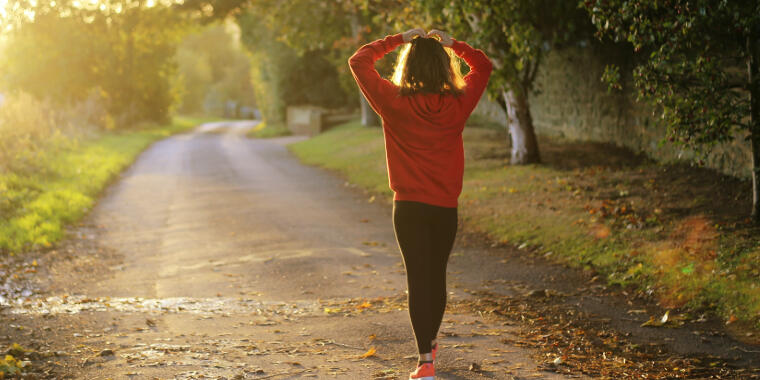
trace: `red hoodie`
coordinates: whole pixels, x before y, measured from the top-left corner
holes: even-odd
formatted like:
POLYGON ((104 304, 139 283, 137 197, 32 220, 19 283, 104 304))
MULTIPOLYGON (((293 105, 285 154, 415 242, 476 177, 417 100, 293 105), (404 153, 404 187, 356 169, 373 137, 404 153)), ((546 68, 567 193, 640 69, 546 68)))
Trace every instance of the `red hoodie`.
POLYGON ((462 137, 465 122, 475 107, 486 86, 493 66, 484 53, 460 41, 454 41, 451 49, 469 65, 470 71, 464 78, 466 86, 460 96, 422 93, 405 96, 400 95, 399 87, 379 75, 374 66, 375 62, 404 43, 402 35, 396 34, 363 46, 348 60, 351 70, 361 90, 373 108, 382 117, 390 188, 395 192, 395 200, 415 201, 443 207, 457 207, 458 197, 461 193, 464 167, 464 155, 462 137))

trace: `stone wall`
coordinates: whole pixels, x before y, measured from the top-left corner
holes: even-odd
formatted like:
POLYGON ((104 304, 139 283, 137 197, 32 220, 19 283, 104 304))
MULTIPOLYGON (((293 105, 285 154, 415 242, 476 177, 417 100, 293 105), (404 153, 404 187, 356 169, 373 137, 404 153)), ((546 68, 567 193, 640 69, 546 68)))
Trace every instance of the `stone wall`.
POLYGON ((309 106, 288 106, 286 113, 286 124, 288 129, 295 135, 301 135, 314 136, 322 132, 321 117, 323 109, 319 107, 309 106))
MULTIPOLYGON (((635 102, 635 96, 626 91, 616 91, 610 94, 600 78, 606 64, 615 63, 622 65, 621 72, 630 73, 630 69, 624 66, 633 58, 623 49, 607 46, 591 45, 584 48, 576 47, 553 52, 547 55, 536 79, 537 93, 531 96, 530 103, 536 132, 541 135, 584 141, 607 142, 645 153, 654 159, 663 162, 688 161, 695 157, 694 152, 680 148, 670 143, 661 143, 665 129, 658 125, 648 106, 635 102)), ((731 143, 718 146, 706 160, 706 166, 734 176, 747 177, 751 175, 751 153, 749 144, 740 137, 731 143)), ((479 115, 505 125, 505 115, 498 105, 488 100, 483 100, 476 110, 479 115)), ((628 79, 624 83, 624 89, 630 91, 632 86, 628 79)))

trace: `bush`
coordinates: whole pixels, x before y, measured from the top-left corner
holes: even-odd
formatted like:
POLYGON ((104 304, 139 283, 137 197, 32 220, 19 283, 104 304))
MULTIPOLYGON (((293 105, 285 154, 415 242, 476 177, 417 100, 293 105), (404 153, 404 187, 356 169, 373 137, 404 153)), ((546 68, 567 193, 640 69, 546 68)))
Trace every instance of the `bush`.
POLYGON ((23 173, 35 170, 37 164, 48 149, 57 145, 66 144, 70 142, 59 127, 56 112, 48 105, 38 101, 29 95, 21 93, 17 95, 7 97, 0 109, 0 173, 5 172, 23 173))
POLYGON ((114 121, 107 113, 100 91, 95 90, 84 100, 65 108, 52 106, 52 103, 41 101, 26 93, 17 93, 6 97, 0 108, 0 174, 12 172, 18 175, 25 175, 39 170, 45 156, 60 149, 75 146, 79 137, 89 134, 99 129, 106 130, 114 128, 114 121))

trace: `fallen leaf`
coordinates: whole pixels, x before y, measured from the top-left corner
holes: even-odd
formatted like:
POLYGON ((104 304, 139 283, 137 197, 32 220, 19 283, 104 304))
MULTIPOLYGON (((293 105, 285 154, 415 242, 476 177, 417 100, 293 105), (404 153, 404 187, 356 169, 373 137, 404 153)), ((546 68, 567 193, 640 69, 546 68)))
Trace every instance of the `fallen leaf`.
POLYGON ((376 352, 376 348, 375 347, 371 347, 368 351, 358 357, 363 359, 366 358, 373 356, 375 356, 376 352))
POLYGON ((654 317, 650 316, 649 320, 648 320, 640 325, 642 327, 652 326, 655 327, 660 325, 655 319, 654 317))
POLYGON ((668 323, 667 322, 669 318, 669 310, 667 310, 665 314, 662 317, 660 321, 661 325, 662 324, 668 323))

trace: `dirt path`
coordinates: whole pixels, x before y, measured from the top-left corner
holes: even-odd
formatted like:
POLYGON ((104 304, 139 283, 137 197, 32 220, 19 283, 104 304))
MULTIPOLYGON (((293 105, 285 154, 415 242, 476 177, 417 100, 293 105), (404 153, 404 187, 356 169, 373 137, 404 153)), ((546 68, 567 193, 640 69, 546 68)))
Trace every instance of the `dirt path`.
MULTIPOLYGON (((234 379, 285 378, 405 379, 416 361, 405 301, 404 273, 393 235, 388 204, 373 201, 328 173, 301 165, 287 151, 284 145, 297 139, 250 140, 242 135, 251 123, 209 123, 192 132, 156 143, 111 187, 88 217, 57 250, 41 255, 33 271, 40 294, 18 294, 3 311, 7 324, 2 331, 6 340, 23 342, 39 351, 33 359, 42 377, 89 379, 218 378, 234 379)), ((589 276, 538 260, 512 247, 485 247, 479 237, 467 233, 456 244, 449 269, 451 307, 442 327, 442 350, 438 366, 440 379, 578 378, 583 370, 564 364, 577 357, 590 363, 620 360, 602 345, 596 350, 599 358, 577 348, 606 335, 631 340, 631 345, 654 344, 652 367, 674 357, 720 357, 712 367, 753 365, 751 347, 739 346, 721 333, 694 334, 696 328, 714 333, 716 326, 699 322, 680 329, 647 329, 638 326, 656 311, 642 301, 612 295, 589 276), (549 336, 573 335, 568 350, 549 336), (585 339, 575 328, 601 336, 585 339), (557 327, 558 333, 541 330, 544 325, 557 327)))

